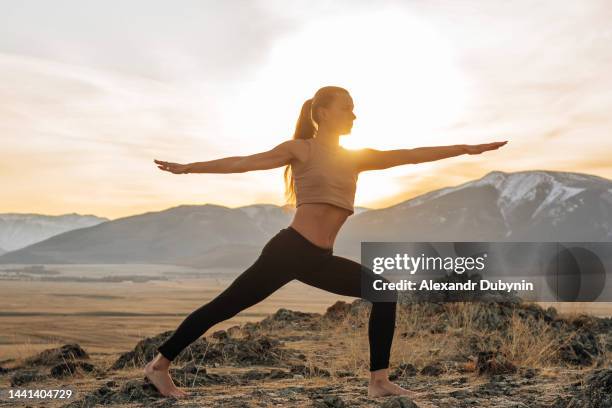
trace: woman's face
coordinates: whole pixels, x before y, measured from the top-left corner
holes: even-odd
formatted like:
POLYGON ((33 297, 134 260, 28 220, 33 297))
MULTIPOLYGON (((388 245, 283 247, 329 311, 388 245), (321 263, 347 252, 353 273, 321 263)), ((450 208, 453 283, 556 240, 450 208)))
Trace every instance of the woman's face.
POLYGON ((348 93, 343 92, 336 94, 329 107, 325 108, 324 120, 329 127, 341 135, 345 135, 350 133, 353 125, 353 121, 357 118, 353 113, 354 105, 351 97, 348 93))

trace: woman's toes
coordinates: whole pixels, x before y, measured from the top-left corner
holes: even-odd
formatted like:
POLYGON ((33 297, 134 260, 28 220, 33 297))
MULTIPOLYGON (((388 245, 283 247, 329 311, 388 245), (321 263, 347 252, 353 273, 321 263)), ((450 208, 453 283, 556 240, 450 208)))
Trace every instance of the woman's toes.
POLYGON ((187 397, 189 394, 183 391, 184 390, 177 389, 176 396, 179 398, 187 397))

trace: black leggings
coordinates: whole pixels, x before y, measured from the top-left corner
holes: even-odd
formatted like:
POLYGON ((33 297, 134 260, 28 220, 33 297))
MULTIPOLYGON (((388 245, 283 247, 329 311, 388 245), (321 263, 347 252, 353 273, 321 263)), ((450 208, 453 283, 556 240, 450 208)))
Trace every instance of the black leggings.
MULTIPOLYGON (((180 352, 214 325, 230 318, 245 309, 263 300, 281 287, 294 279, 302 282, 340 295, 368 298, 362 294, 361 285, 372 285, 372 281, 376 279, 386 280, 360 264, 351 260, 333 255, 332 249, 322 248, 312 243, 291 227, 281 230, 266 244, 257 260, 217 297, 193 312, 181 323, 170 338, 157 349, 168 360, 173 360, 180 352)), ((369 322, 368 335, 370 346, 370 371, 388 368, 395 324, 397 296, 395 296, 382 302, 373 301, 369 322)))

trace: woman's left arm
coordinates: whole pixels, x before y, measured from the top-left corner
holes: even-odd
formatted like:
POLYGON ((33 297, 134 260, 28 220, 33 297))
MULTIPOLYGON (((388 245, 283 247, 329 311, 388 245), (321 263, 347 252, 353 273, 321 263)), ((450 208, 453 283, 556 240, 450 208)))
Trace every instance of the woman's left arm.
POLYGON ((406 164, 414 164, 433 161, 458 156, 464 154, 479 154, 491 150, 495 150, 507 143, 508 141, 474 145, 455 145, 445 146, 423 147, 412 149, 402 149, 382 151, 373 149, 363 149, 356 152, 357 167, 359 171, 374 170, 379 170, 406 164))

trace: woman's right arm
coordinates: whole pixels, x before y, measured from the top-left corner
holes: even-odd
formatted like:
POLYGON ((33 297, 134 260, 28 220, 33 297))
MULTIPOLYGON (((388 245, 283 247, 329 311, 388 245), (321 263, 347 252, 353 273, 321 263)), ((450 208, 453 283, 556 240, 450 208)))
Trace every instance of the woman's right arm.
POLYGON ((407 164, 414 164, 439 160, 464 154, 479 154, 490 150, 494 150, 499 148, 507 143, 508 141, 474 145, 459 145, 443 146, 423 147, 411 149, 401 149, 380 151, 373 149, 362 149, 357 151, 357 167, 359 171, 372 170, 381 170, 396 166, 407 164))
POLYGON ((235 156, 209 161, 189 163, 185 165, 181 165, 174 163, 163 162, 155 160, 160 169, 172 172, 176 174, 195 173, 241 173, 256 170, 263 170, 281 167, 290 163, 296 156, 296 140, 290 140, 282 143, 268 151, 247 156, 235 156))

